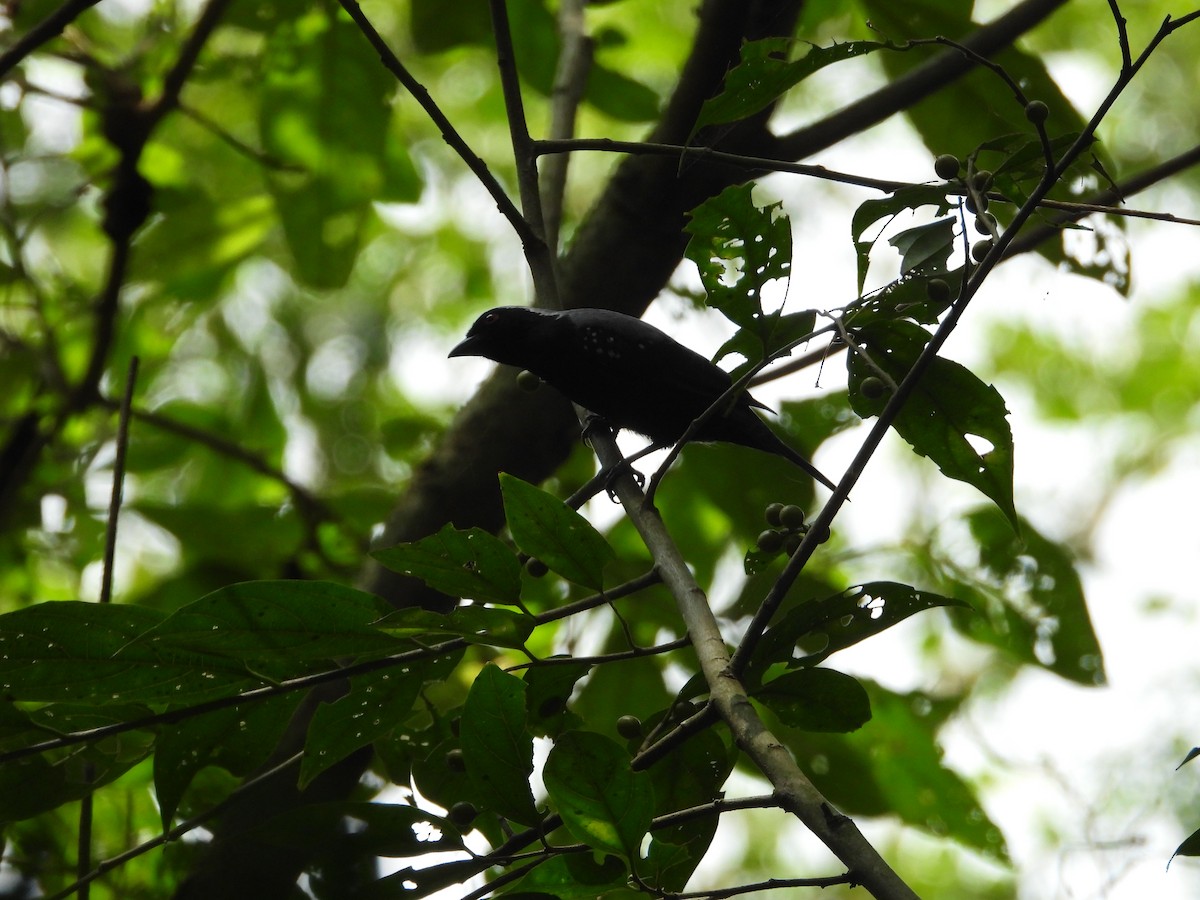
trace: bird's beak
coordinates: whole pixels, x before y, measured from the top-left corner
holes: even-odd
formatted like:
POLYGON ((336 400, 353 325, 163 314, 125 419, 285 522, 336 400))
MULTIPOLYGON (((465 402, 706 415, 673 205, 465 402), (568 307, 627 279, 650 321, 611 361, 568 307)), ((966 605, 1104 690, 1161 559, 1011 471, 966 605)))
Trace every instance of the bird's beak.
POLYGON ((448 358, 464 356, 480 355, 476 348, 479 342, 477 336, 468 336, 454 347, 449 353, 448 358))

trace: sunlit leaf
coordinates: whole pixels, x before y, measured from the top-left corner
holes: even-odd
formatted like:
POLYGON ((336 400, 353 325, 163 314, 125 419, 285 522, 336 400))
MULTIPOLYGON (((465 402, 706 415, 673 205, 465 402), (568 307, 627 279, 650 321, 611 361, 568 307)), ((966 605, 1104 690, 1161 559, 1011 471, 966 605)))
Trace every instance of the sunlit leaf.
POLYGON ((533 768, 533 739, 526 723, 525 684, 521 679, 503 672, 497 666, 486 666, 475 679, 468 694, 463 713, 461 732, 462 751, 468 774, 479 799, 478 805, 528 827, 539 820, 529 781, 533 768))
POLYGON ((574 837, 601 852, 617 854, 631 861, 639 859, 641 840, 649 830, 654 806, 653 792, 649 773, 632 771, 626 751, 610 739, 596 733, 576 731, 560 735, 549 755, 544 772, 544 779, 551 802, 574 837))

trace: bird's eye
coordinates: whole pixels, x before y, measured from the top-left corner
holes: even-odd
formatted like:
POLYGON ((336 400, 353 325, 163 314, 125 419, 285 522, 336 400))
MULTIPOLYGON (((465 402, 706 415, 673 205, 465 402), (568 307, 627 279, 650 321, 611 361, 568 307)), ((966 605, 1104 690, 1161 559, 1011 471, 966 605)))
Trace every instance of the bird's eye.
POLYGON ((483 318, 483 322, 488 324, 493 323, 498 320, 498 314, 494 312, 490 312, 485 314, 483 318))

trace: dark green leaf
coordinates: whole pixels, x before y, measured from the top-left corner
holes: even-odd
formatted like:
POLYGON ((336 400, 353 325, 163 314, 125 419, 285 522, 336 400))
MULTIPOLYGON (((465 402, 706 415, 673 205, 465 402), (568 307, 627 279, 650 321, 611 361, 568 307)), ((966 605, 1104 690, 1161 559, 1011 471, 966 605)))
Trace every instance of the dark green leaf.
POLYGON ((438 533, 414 542, 375 551, 372 555, 390 569, 422 580, 431 587, 449 596, 513 605, 520 597, 520 563, 510 549, 495 536, 478 527, 461 531, 446 523, 438 533))
POLYGON ((955 248, 956 236, 955 232, 956 220, 949 216, 926 224, 913 227, 900 232, 889 239, 889 243, 901 253, 901 275, 907 275, 914 272, 941 274, 947 272, 950 255, 955 248))
MULTIPOLYGON (((763 289, 769 282, 790 278, 792 259, 791 223, 778 202, 759 208, 752 200, 753 184, 734 185, 692 210, 686 229, 692 236, 685 254, 697 265, 707 296, 707 304, 719 310, 740 328, 759 338, 759 346, 753 349, 739 345, 736 349, 755 363, 783 344, 775 338, 776 329, 780 327, 781 311, 765 314, 763 306, 763 289)), ((782 333, 793 336, 808 319, 788 319, 782 326, 782 333)))
POLYGON ((315 777, 353 752, 389 732, 409 718, 421 687, 428 682, 446 679, 460 659, 462 654, 452 654, 405 664, 350 678, 349 691, 332 703, 323 703, 316 710, 308 730, 299 779, 303 789, 315 777))
POLYGON ((963 602, 899 583, 879 581, 862 584, 821 600, 812 600, 791 610, 765 633, 747 675, 755 679, 772 664, 783 662, 793 665, 814 666, 833 653, 857 643, 894 625, 918 612, 938 607, 967 607, 963 602))
MULTIPOLYGON (((972 485, 994 501, 1016 528, 1017 519, 1013 496, 1013 442, 1005 404, 999 392, 959 364, 940 357, 934 359, 892 424, 895 429, 919 454, 930 458, 946 476, 972 485), (976 447, 987 443, 987 450, 976 447)), ((878 415, 891 393, 875 398, 866 397, 860 388, 864 379, 884 373, 898 385, 911 369, 930 337, 921 327, 902 321, 867 326, 854 334, 861 351, 848 354, 851 405, 863 418, 878 415)))
POLYGON ((126 693, 158 677, 144 671, 145 659, 141 663, 113 657, 134 639, 163 620, 163 614, 147 608, 113 604, 98 604, 69 601, 46 602, 0 616, 0 697, 9 700, 32 701, 84 701, 97 704, 128 702, 126 693))
POLYGON ((230 585, 187 605, 141 636, 129 649, 134 652, 149 651, 164 660, 176 660, 187 654, 232 659, 234 668, 275 660, 305 660, 376 655, 407 649, 406 645, 375 627, 377 621, 391 612, 393 608, 379 597, 331 582, 307 581, 261 581, 230 585))
POLYGON ((1191 834, 1187 839, 1179 845, 1172 855, 1172 859, 1177 856, 1200 856, 1200 828, 1191 834))
POLYGON ((852 218, 852 236, 855 243, 858 263, 858 290, 863 290, 870 261, 870 252, 875 242, 875 238, 868 240, 864 238, 865 233, 881 220, 890 220, 900 214, 929 206, 934 207, 934 215, 942 217, 953 207, 953 201, 949 199, 944 185, 918 185, 900 189, 883 198, 864 201, 856 210, 852 218))
POLYGON ((611 547, 585 518, 554 496, 507 473, 501 473, 500 481, 507 521, 514 540, 523 551, 543 561, 548 567, 569 580, 597 590, 603 589, 603 569, 615 556, 611 547))
POLYGON ((394 611, 377 623, 379 628, 397 636, 422 638, 422 643, 441 641, 458 637, 470 643, 513 648, 521 648, 535 626, 534 618, 523 613, 475 605, 460 606, 447 616, 415 608, 394 611))
POLYGON ((858 729, 871 718, 870 702, 866 692, 857 680, 837 671, 821 668, 811 668, 789 672, 771 680, 753 693, 754 697, 771 708, 780 719, 789 726, 807 731, 844 733, 858 729))
POLYGON ((185 719, 161 730, 154 753, 154 774, 155 792, 164 830, 169 828, 184 792, 200 770, 211 765, 220 766, 236 776, 244 776, 267 760, 303 695, 299 691, 244 705, 215 711, 185 719))
POLYGON ((849 813, 864 815, 893 814, 908 824, 938 836, 950 838, 1004 864, 1008 858, 1003 837, 980 804, 970 784, 944 765, 936 731, 956 707, 955 699, 941 700, 921 693, 899 694, 864 680, 873 716, 867 725, 850 734, 824 734, 794 730, 780 723, 779 731, 803 769, 830 801, 849 813))
POLYGON ((794 42, 783 38, 767 38, 743 44, 740 63, 727 74, 722 92, 704 103, 691 136, 706 126, 729 123, 744 119, 766 108, 803 80, 826 66, 882 49, 885 45, 873 42, 845 42, 826 48, 810 46, 805 56, 788 63, 786 56, 794 42))
MULTIPOLYGON (((98 742, 79 745, 0 763, 0 824, 29 818, 79 799, 122 775, 148 755, 153 748, 153 736, 144 732, 126 732, 98 742)), ((17 732, 19 713, 5 703, 8 710, 5 716, 6 730, 13 729, 0 744, 0 750, 17 749, 67 732, 87 730, 143 717, 148 712, 144 707, 115 705, 99 708, 60 704, 37 710, 27 715, 28 731, 17 732)))
POLYGON ((533 665, 526 673, 528 716, 531 730, 538 736, 554 736, 569 728, 579 727, 582 723, 579 717, 568 709, 567 704, 577 681, 591 670, 591 665, 584 662, 555 662, 543 661, 544 664, 533 665))
POLYGON ((632 862, 640 858, 640 845, 650 826, 654 808, 653 791, 649 774, 631 770, 627 752, 612 740, 596 733, 576 731, 563 734, 556 742, 547 759, 544 772, 544 781, 552 804, 573 836, 598 851, 618 855, 632 862))
MULTIPOLYGON (((695 735, 649 769, 654 789, 656 816, 711 803, 724 795, 722 789, 733 765, 738 750, 725 744, 715 731, 710 729, 695 735)), ((718 816, 700 816, 669 827, 653 829, 647 859, 638 869, 644 873, 648 865, 652 874, 651 882, 662 890, 681 891, 707 852, 715 834, 718 822, 718 816)))
POLYGON ((497 666, 487 665, 477 676, 468 694, 462 717, 461 744, 468 775, 478 797, 477 807, 493 811, 522 825, 531 826, 539 821, 529 781, 533 768, 533 739, 526 723, 525 684, 521 679, 503 672, 497 666))
POLYGON ((513 890, 502 895, 508 900, 594 900, 607 897, 628 898, 630 890, 628 886, 629 867, 617 856, 609 855, 597 860, 594 854, 559 854, 551 857, 548 861, 537 867, 513 886, 513 890))

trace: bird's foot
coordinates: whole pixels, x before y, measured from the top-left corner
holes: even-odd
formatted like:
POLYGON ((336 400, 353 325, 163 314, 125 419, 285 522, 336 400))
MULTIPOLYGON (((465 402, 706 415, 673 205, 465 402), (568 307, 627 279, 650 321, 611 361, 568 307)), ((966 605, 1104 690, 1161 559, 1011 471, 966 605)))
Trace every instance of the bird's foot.
POLYGON ((604 478, 604 490, 612 502, 619 502, 616 492, 614 483, 616 479, 625 474, 630 474, 637 484, 639 490, 645 487, 646 479, 639 471, 633 468, 630 460, 624 458, 601 473, 604 478))

